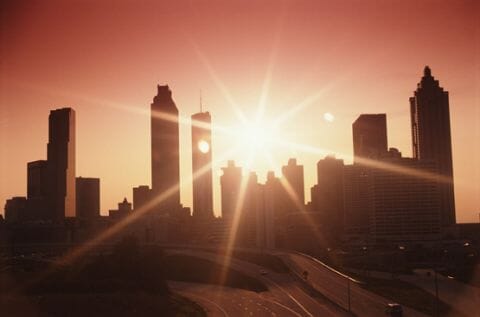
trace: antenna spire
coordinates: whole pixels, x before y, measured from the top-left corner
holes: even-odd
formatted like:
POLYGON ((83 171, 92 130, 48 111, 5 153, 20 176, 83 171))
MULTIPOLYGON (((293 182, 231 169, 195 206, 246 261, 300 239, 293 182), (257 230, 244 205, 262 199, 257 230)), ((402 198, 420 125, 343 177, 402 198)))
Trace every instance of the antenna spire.
POLYGON ((202 114, 203 110, 203 106, 202 97, 202 92, 200 88, 200 101, 199 99, 200 103, 200 111, 202 114))

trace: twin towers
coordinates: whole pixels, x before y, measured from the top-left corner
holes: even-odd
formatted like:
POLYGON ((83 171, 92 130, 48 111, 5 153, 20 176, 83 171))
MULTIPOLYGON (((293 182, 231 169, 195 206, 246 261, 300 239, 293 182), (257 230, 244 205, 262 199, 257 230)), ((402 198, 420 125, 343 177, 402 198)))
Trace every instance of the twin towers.
MULTIPOLYGON (((161 199, 156 210, 162 214, 171 214, 181 210, 180 193, 179 116, 178 110, 172 98, 172 93, 168 85, 162 86, 158 85, 156 94, 151 105, 151 163, 152 181, 151 198, 159 197, 165 195, 165 199, 161 199)), ((202 112, 192 115, 192 149, 193 217, 199 219, 206 220, 214 218, 213 207, 211 135, 211 118, 209 112, 202 112)))

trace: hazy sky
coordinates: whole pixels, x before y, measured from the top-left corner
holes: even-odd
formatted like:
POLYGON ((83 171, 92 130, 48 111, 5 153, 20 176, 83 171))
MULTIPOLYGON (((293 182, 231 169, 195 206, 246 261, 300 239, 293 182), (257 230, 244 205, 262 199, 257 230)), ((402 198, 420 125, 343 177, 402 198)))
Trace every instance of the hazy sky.
MULTIPOLYGON (((432 74, 449 93, 452 134, 457 221, 477 221, 480 210, 480 21, 479 1, 393 1, 117 1, 9 1, 1 5, 0 86, 0 204, 12 196, 26 196, 26 165, 28 161, 46 158, 49 110, 66 106, 75 108, 77 117, 77 176, 101 178, 101 209, 104 214, 125 196, 131 200, 133 186, 150 184, 150 132, 149 109, 158 84, 169 84, 181 116, 186 118, 198 111, 200 90, 207 110, 211 112, 213 125, 232 128, 241 124, 235 106, 249 118, 254 118, 260 100, 265 100, 265 124, 279 117, 289 118, 279 128, 276 136, 295 146, 276 146, 269 148, 270 157, 259 155, 252 162, 251 169, 257 171, 262 182, 271 164, 277 173, 291 156, 304 166, 307 198, 316 178, 316 162, 327 153, 335 153, 350 163, 352 152, 351 123, 362 113, 387 113, 389 146, 398 148, 405 156, 412 156, 408 97, 412 95, 426 65, 432 67, 432 74), (331 122, 323 119, 327 111, 336 118, 331 122)), ((191 206, 191 184, 185 181, 191 172, 190 127, 183 123, 180 128, 182 189, 181 198, 184 205, 191 206)), ((240 153, 222 159, 214 168, 215 213, 220 214, 219 177, 221 168, 229 157, 245 167, 247 158, 245 144, 240 144, 240 153)), ((213 156, 219 158, 237 143, 238 139, 215 132, 213 136, 213 156)))

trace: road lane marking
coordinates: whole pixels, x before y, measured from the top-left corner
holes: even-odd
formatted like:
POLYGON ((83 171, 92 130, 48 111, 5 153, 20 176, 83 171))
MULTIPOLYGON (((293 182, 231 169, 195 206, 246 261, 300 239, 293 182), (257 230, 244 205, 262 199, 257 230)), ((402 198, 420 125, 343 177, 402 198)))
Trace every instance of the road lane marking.
POLYGON ((211 304, 216 307, 222 312, 224 316, 229 317, 230 315, 218 304, 210 300, 197 295, 189 292, 183 291, 179 292, 185 294, 186 294, 187 298, 188 296, 193 297, 202 300, 211 304))

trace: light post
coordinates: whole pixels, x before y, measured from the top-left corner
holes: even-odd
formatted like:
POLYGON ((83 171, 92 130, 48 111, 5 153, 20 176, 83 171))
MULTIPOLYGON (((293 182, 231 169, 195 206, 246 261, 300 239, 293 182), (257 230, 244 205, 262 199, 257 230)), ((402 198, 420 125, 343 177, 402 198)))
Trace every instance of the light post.
POLYGON ((351 312, 351 294, 350 283, 350 279, 347 275, 347 285, 348 301, 348 311, 351 312))

